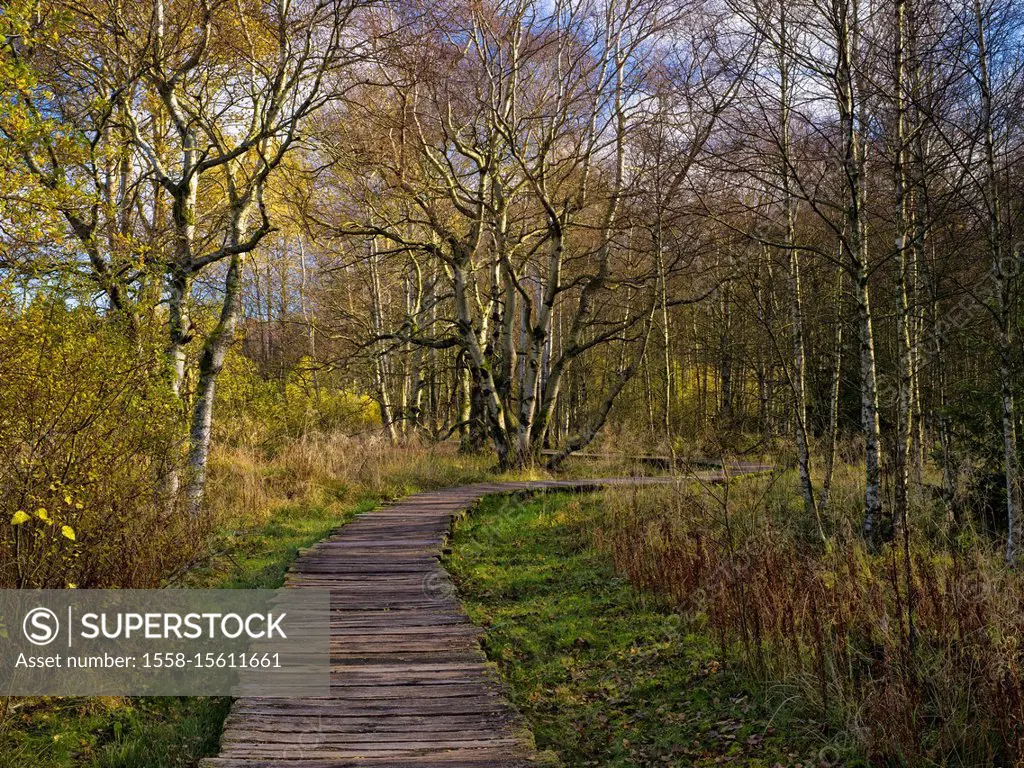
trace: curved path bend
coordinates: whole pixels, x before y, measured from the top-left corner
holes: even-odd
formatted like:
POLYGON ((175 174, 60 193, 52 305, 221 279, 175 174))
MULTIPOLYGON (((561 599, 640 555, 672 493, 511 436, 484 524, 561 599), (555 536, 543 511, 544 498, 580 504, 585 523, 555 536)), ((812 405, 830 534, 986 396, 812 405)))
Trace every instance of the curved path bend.
MULTIPOLYGON (((286 587, 331 589, 331 696, 327 698, 243 698, 235 701, 225 724, 219 756, 202 760, 199 768, 523 768, 539 764, 531 734, 506 700, 479 644, 480 630, 470 622, 440 561, 454 518, 490 494, 560 490, 586 491, 617 484, 656 484, 673 482, 673 478, 615 478, 589 480, 509 482, 470 485, 417 494, 358 516, 298 557, 286 578, 286 587)), ((732 474, 761 470, 752 465, 733 468, 732 474)), ((699 474, 705 482, 721 479, 717 472, 699 474)))

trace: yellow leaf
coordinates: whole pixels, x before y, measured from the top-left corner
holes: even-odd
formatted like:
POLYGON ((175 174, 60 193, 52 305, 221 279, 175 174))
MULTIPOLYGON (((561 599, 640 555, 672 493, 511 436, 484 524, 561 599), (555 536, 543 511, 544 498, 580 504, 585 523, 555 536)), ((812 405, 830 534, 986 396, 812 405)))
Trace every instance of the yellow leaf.
POLYGON ((62 535, 72 541, 76 541, 75 532, 70 526, 64 525, 61 530, 62 535))
POLYGON ((24 512, 19 510, 20 511, 15 512, 11 520, 11 525, 19 525, 24 523, 31 519, 29 515, 24 512))
POLYGON ((45 521, 48 520, 48 514, 46 508, 40 508, 36 510, 36 514, 38 518, 45 521))

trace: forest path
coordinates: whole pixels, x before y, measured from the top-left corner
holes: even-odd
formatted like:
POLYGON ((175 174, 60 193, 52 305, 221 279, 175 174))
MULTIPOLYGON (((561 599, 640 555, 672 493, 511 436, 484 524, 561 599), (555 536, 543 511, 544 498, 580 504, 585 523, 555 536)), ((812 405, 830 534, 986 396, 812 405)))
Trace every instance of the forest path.
MULTIPOLYGON (((331 696, 327 698, 243 698, 235 701, 225 724, 219 757, 203 759, 199 768, 446 768, 518 768, 538 764, 532 736, 505 698, 479 644, 480 630, 470 622, 440 561, 454 519, 488 495, 519 492, 588 491, 612 485, 649 485, 675 482, 669 477, 554 481, 494 482, 419 493, 361 515, 300 555, 286 578, 286 586, 328 588, 331 592, 331 696)), ((735 465, 729 475, 766 469, 757 465, 735 465)), ((705 483, 722 479, 721 470, 697 474, 705 483)))

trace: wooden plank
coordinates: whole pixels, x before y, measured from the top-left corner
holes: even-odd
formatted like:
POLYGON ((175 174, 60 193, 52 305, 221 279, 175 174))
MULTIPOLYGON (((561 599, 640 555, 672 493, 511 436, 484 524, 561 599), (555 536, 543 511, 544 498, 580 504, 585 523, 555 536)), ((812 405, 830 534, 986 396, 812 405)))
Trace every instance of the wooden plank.
POLYGON ((343 759, 301 758, 284 762, 279 759, 251 758, 208 758, 201 762, 201 768, 295 768, 445 768, 449 766, 463 768, 534 768, 535 762, 523 759, 508 758, 504 750, 493 751, 489 753, 479 753, 475 755, 441 754, 385 759, 360 757, 343 759))

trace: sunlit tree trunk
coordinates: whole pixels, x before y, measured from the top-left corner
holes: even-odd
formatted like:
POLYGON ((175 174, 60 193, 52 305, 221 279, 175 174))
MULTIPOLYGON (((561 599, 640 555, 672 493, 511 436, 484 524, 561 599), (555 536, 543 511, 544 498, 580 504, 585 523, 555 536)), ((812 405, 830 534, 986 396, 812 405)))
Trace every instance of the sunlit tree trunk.
MULTIPOLYGON (((197 387, 191 422, 188 461, 189 477, 186 495, 189 513, 197 517, 201 512, 206 483, 206 474, 211 442, 217 377, 223 367, 226 354, 235 337, 235 332, 241 308, 244 254, 236 254, 231 257, 226 273, 221 310, 216 326, 205 338, 199 364, 197 387)), ((248 198, 234 201, 232 216, 232 242, 237 245, 245 240, 252 202, 248 198)))
POLYGON ((201 513, 206 483, 206 474, 212 436, 216 382, 218 376, 223 367, 225 356, 233 340, 241 305, 241 289, 243 256, 237 255, 231 258, 225 283, 225 296, 216 328, 207 337, 200 357, 195 399, 191 420, 188 461, 189 477, 187 495, 189 513, 197 518, 201 513))
POLYGON ((374 336, 378 340, 372 350, 378 406, 380 411, 381 425, 391 443, 398 443, 398 435, 391 402, 390 385, 389 357, 385 350, 381 348, 384 325, 382 291, 379 273, 378 257, 375 240, 372 244, 368 263, 370 280, 371 325, 374 336))

